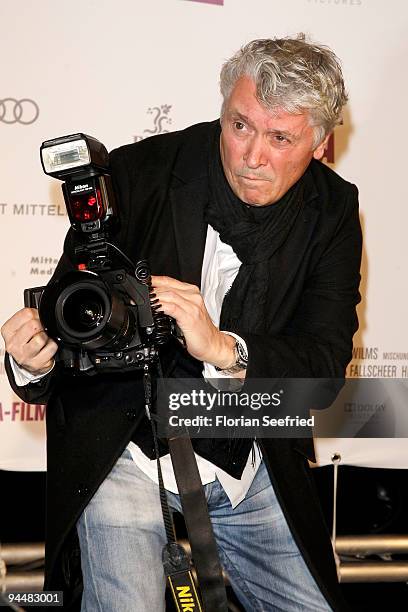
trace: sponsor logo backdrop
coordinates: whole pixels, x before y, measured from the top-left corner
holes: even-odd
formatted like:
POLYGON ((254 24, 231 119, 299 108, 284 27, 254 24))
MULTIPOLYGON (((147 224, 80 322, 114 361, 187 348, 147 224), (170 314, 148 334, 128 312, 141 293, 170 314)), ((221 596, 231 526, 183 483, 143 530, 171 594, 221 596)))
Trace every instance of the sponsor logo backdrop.
MULTIPOLYGON (((45 284, 56 266, 68 224, 59 183, 43 175, 39 159, 39 146, 45 139, 80 131, 96 136, 110 148, 219 116, 218 76, 221 65, 240 45, 254 38, 293 34, 303 31, 334 48, 343 62, 350 98, 343 125, 339 127, 326 152, 325 162, 360 188, 361 214, 365 237, 362 291, 364 297, 359 309, 361 328, 355 340, 354 357, 347 374, 351 377, 408 378, 408 347, 406 325, 407 276, 406 271, 406 230, 408 219, 404 184, 406 127, 405 117, 408 84, 401 70, 408 46, 407 32, 408 6, 404 0, 396 0, 390 5, 381 0, 152 0, 145 2, 98 0, 72 0, 68 3, 26 0, 23 7, 13 0, 2 0, 0 8, 0 52, 3 59, 0 89, 0 138, 3 159, 0 168, 1 322, 22 306, 23 288, 45 284)), ((45 442, 44 411, 41 407, 24 405, 9 389, 2 365, 0 369, 0 469, 45 470, 45 442)), ((359 465, 408 465, 404 441, 318 440, 319 462, 328 462, 332 451, 341 451, 345 461, 359 465)))

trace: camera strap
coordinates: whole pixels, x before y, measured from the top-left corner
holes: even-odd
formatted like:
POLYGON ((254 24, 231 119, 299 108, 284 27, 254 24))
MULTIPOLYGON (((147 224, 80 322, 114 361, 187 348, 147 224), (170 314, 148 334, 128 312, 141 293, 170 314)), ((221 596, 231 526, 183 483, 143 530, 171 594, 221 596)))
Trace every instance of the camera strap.
POLYGON ((149 365, 145 365, 144 373, 145 409, 151 424, 157 463, 161 505, 167 540, 167 544, 164 548, 162 557, 165 573, 168 579, 177 611, 184 612, 227 612, 228 606, 222 571, 203 488, 190 438, 186 433, 179 437, 168 439, 168 444, 182 507, 203 604, 200 601, 192 574, 192 564, 184 549, 176 541, 173 522, 168 504, 162 476, 155 420, 151 410, 152 404, 151 376, 149 365))

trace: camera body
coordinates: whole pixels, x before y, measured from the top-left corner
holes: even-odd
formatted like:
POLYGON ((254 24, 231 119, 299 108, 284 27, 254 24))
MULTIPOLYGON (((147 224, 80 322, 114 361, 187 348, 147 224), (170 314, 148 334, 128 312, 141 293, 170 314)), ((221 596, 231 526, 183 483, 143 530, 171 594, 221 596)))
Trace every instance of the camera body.
POLYGON ((174 320, 160 312, 160 306, 153 291, 148 263, 143 260, 134 265, 116 245, 110 242, 110 232, 117 215, 108 162, 108 154, 104 146, 97 140, 84 134, 76 134, 44 142, 41 148, 41 160, 45 172, 63 181, 63 193, 74 237, 74 254, 73 269, 45 286, 26 289, 24 293, 25 306, 38 308, 40 319, 48 335, 57 341, 59 348, 57 357, 64 367, 75 373, 94 374, 98 372, 126 371, 130 369, 140 369, 157 361, 159 347, 177 332, 174 320))

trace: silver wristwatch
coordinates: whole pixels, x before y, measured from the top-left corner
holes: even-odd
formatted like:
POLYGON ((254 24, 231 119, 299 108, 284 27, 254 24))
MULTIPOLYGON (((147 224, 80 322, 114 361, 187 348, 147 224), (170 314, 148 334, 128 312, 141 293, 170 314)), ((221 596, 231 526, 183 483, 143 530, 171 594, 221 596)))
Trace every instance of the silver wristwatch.
POLYGON ((242 342, 236 339, 236 343, 234 349, 235 357, 235 361, 232 365, 227 368, 220 368, 216 366, 216 370, 221 372, 224 374, 234 374, 242 370, 247 368, 248 360, 248 355, 245 347, 242 342))

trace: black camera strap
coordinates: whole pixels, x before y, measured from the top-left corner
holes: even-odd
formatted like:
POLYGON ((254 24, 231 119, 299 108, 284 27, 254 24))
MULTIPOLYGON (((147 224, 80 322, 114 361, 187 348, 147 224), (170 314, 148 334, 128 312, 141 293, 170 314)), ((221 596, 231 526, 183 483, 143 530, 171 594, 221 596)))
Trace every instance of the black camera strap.
POLYGON ((214 534, 209 516, 207 504, 190 437, 185 436, 168 440, 169 448, 181 502, 190 544, 205 609, 209 612, 225 612, 228 608, 227 600, 223 576, 214 534))
POLYGON ((151 410, 152 406, 151 376, 149 365, 144 366, 144 384, 146 412, 151 424, 157 463, 161 505, 167 540, 167 544, 163 550, 163 562, 165 573, 168 579, 177 610, 181 612, 227 612, 228 606, 222 571, 205 497, 191 441, 188 435, 169 439, 168 444, 186 525, 203 604, 200 601, 193 578, 191 561, 182 547, 176 542, 174 528, 164 486, 160 461, 155 420, 151 410))

